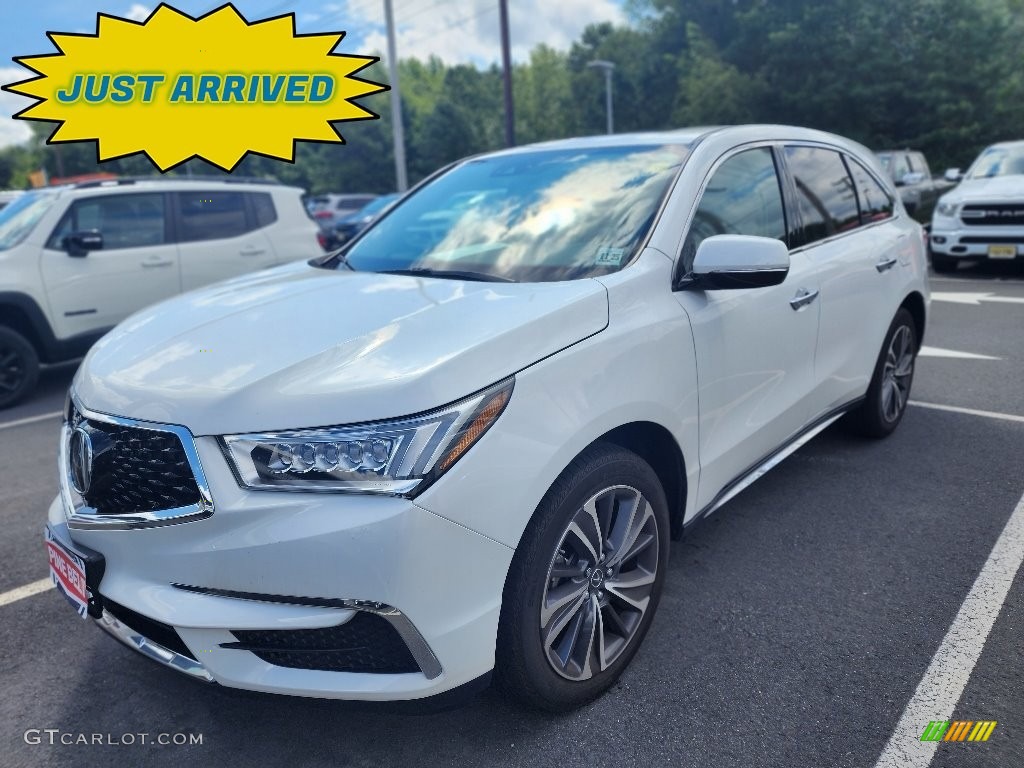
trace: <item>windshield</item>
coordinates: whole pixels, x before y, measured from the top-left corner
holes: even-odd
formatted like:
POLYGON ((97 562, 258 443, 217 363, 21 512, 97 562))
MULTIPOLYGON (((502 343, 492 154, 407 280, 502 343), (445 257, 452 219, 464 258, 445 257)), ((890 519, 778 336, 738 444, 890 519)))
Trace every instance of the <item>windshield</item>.
POLYGON ((991 147, 983 151, 966 175, 967 179, 989 178, 997 176, 1018 175, 1024 174, 1024 145, 1012 147, 991 147))
POLYGON ((456 167, 401 201, 342 254, 345 264, 355 270, 402 272, 527 282, 568 280, 614 272, 627 262, 650 228, 661 202, 689 150, 685 145, 646 146, 543 150, 479 158, 456 167))
POLYGON ((882 167, 886 172, 890 171, 892 156, 886 153, 884 154, 878 154, 876 155, 882 167))
POLYGON ((23 194, 0 211, 0 251, 9 249, 19 244, 29 235, 41 217, 56 199, 56 194, 52 192, 37 191, 23 194))

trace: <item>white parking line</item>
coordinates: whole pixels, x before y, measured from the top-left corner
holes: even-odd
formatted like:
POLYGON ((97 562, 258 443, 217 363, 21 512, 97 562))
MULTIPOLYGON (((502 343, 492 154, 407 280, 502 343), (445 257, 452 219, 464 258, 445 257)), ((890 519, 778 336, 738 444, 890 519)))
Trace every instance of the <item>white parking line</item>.
POLYGON ((20 426, 54 418, 62 415, 62 412, 58 411, 24 418, 4 423, 0 423, 0 430, 20 426))
MULTIPOLYGON (((923 677, 874 768, 926 768, 931 762, 939 742, 923 742, 919 739, 930 721, 949 720, 964 690, 1024 558, 1024 496, 1018 503, 923 677)), ((984 712, 968 712, 964 717, 984 717, 984 712)))
POLYGON ((922 345, 919 351, 919 356, 926 357, 979 360, 988 360, 999 361, 1001 358, 981 354, 922 345))
POLYGON ((4 593, 0 593, 0 607, 48 590, 54 588, 54 584, 50 578, 46 578, 22 586, 4 593))
POLYGON ((1001 420, 1020 423, 1024 423, 1024 416, 967 408, 963 407, 916 401, 909 401, 909 405, 925 408, 1001 420))

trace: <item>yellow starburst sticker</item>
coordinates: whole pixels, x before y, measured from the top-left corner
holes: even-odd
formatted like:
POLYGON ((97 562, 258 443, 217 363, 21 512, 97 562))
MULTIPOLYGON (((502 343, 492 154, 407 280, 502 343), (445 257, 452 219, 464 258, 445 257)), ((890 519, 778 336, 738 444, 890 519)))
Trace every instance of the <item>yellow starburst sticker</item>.
POLYGON ((13 59, 39 76, 6 86, 2 89, 38 99, 34 104, 15 115, 19 119, 60 122, 49 143, 97 140, 99 161, 144 152, 162 172, 198 156, 230 172, 249 152, 294 162, 295 140, 345 143, 332 123, 378 118, 376 114, 353 100, 388 88, 355 76, 378 58, 333 53, 346 33, 296 34, 294 12, 250 24, 230 2, 196 19, 163 3, 142 23, 98 13, 96 34, 46 33, 59 52, 13 59))

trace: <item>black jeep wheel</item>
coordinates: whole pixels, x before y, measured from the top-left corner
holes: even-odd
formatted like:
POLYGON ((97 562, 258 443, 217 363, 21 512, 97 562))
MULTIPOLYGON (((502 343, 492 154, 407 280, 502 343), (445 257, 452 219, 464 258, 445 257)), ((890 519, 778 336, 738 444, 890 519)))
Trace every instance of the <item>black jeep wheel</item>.
POLYGON ((12 329, 0 326, 0 409, 10 407, 24 398, 34 387, 38 379, 39 371, 39 357, 31 343, 20 334, 12 329))

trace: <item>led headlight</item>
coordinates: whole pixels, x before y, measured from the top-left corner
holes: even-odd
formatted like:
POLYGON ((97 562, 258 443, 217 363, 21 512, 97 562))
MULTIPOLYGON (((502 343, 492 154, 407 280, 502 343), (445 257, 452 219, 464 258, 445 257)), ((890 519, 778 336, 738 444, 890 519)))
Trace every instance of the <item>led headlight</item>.
POLYGON ((442 409, 407 418, 348 426, 259 434, 231 435, 222 438, 224 448, 242 485, 253 489, 313 491, 328 491, 406 495, 434 480, 450 468, 494 423, 507 405, 515 380, 509 379, 486 390, 442 409))
POLYGON ((951 217, 955 216, 958 206, 956 203, 940 201, 936 206, 936 212, 940 215, 946 217, 951 217))

